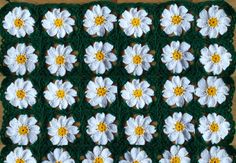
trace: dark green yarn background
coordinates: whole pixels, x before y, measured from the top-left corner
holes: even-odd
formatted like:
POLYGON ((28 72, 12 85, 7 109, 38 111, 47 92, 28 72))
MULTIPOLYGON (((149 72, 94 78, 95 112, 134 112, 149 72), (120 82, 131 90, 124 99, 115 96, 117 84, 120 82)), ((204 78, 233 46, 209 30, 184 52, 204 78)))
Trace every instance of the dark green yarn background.
POLYGON ((234 71, 236 63, 236 55, 233 44, 233 37, 236 18, 235 11, 227 3, 220 1, 203 2, 198 4, 187 2, 173 1, 168 3, 154 4, 137 3, 135 4, 116 4, 108 2, 96 2, 82 5, 68 4, 57 4, 35 5, 24 3, 11 3, 7 5, 0 10, 0 33, 3 39, 2 41, 0 59, 0 69, 5 77, 0 90, 2 103, 4 108, 4 114, 1 135, 2 142, 6 145, 1 152, 0 162, 4 161, 7 154, 16 147, 5 133, 10 120, 21 114, 26 114, 34 116, 38 120, 41 131, 36 142, 25 147, 30 148, 37 161, 41 162, 44 156, 58 146, 53 146, 50 141, 47 132, 47 127, 50 120, 58 115, 62 115, 73 116, 76 122, 80 122, 80 138, 77 138, 73 144, 71 143, 63 148, 68 151, 73 159, 77 162, 81 162, 80 157, 85 155, 88 150, 92 150, 95 145, 90 137, 86 132, 87 120, 99 112, 112 113, 116 118, 116 122, 118 126, 118 133, 113 141, 106 146, 111 150, 115 162, 118 162, 125 152, 135 146, 129 145, 124 132, 124 127, 127 120, 134 115, 150 115, 153 121, 157 122, 157 134, 153 140, 140 148, 145 150, 154 163, 159 161, 157 157, 170 148, 172 144, 163 132, 164 119, 175 112, 189 113, 193 116, 196 132, 190 141, 184 143, 183 147, 186 147, 192 162, 196 162, 199 158, 201 151, 211 146, 211 143, 206 143, 197 129, 199 124, 198 119, 204 115, 215 112, 221 115, 229 121, 231 125, 231 129, 227 137, 216 144, 226 149, 232 157, 235 157, 236 151, 230 144, 234 137, 234 122, 231 113, 234 90, 234 82, 230 76, 234 71), (165 81, 173 75, 160 60, 162 52, 162 48, 167 44, 174 40, 185 41, 191 45, 191 50, 195 58, 194 61, 188 69, 178 76, 186 76, 195 86, 202 77, 206 77, 213 74, 207 74, 199 61, 200 54, 200 50, 204 47, 214 43, 224 46, 232 55, 232 61, 229 67, 219 75, 230 88, 229 95, 224 103, 214 108, 209 108, 201 106, 195 99, 183 107, 172 108, 166 104, 162 97, 162 91, 165 81), (106 108, 93 109, 85 98, 85 91, 88 82, 98 75, 92 72, 84 61, 85 49, 96 41, 110 42, 114 47, 114 52, 118 58, 117 62, 113 66, 111 70, 101 76, 111 78, 118 87, 118 93, 116 101, 106 108), (123 11, 132 7, 144 8, 152 19, 152 30, 141 38, 134 38, 126 36, 117 23, 112 31, 104 37, 91 37, 83 28, 83 17, 87 9, 96 4, 109 7, 119 20, 119 18, 123 11), (35 48, 38 55, 38 62, 35 70, 31 73, 23 76, 24 79, 29 79, 33 84, 38 93, 37 98, 37 103, 30 109, 20 110, 13 107, 5 98, 4 92, 10 83, 15 81, 19 77, 9 71, 9 69, 3 63, 4 56, 9 48, 16 45, 18 43, 23 43, 30 44, 35 48), (199 12, 204 8, 214 4, 219 5, 231 19, 231 25, 226 33, 216 39, 205 38, 197 31, 196 22, 199 12), (169 5, 174 3, 180 5, 184 5, 195 17, 195 21, 191 23, 191 29, 181 36, 169 37, 163 32, 160 26, 160 18, 163 10, 169 5), (122 62, 122 58, 123 50, 132 43, 136 43, 147 44, 155 53, 154 57, 155 63, 151 68, 140 77, 136 77, 127 73, 122 62), (71 45, 73 50, 78 52, 77 59, 78 65, 74 67, 72 71, 67 73, 64 77, 57 77, 50 74, 46 67, 45 60, 46 51, 52 46, 59 43, 67 45, 71 45), (43 92, 49 82, 55 81, 57 79, 69 80, 77 91, 79 100, 73 105, 66 110, 52 109, 43 96, 43 92), (141 110, 128 107, 120 95, 120 91, 126 82, 138 78, 148 81, 155 92, 155 98, 153 102, 145 108, 141 110), (36 21, 34 32, 29 37, 21 38, 17 38, 8 34, 2 26, 2 21, 7 13, 17 6, 21 6, 30 10, 32 16, 36 21), (62 39, 53 38, 49 36, 41 26, 41 21, 46 12, 54 8, 67 9, 75 20, 74 32, 62 39))

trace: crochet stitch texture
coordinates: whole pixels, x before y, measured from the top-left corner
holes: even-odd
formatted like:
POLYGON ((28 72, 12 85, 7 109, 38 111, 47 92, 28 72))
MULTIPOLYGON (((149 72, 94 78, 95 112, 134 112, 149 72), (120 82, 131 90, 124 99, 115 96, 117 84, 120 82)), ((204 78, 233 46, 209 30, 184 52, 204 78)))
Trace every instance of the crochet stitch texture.
POLYGON ((0 69, 5 78, 2 83, 0 91, 4 112, 2 128, 0 133, 2 142, 5 146, 1 153, 0 162, 4 162, 7 155, 19 145, 13 143, 6 133, 7 127, 12 119, 22 114, 26 114, 35 118, 40 129, 37 141, 22 147, 32 150, 31 151, 34 157, 39 163, 46 159, 48 153, 56 148, 62 148, 67 151, 75 162, 82 162, 85 158, 86 153, 93 150, 96 145, 86 131, 89 119, 99 113, 111 114, 116 117, 114 122, 117 126, 118 132, 114 134, 114 139, 104 146, 110 150, 114 163, 124 159, 123 155, 133 147, 139 147, 146 152, 148 156, 154 163, 160 161, 165 150, 169 150, 174 143, 170 141, 168 137, 163 131, 166 118, 176 112, 189 113, 193 118, 192 122, 195 128, 195 133, 191 133, 191 139, 180 145, 181 147, 185 147, 192 162, 198 162, 202 151, 213 146, 219 146, 227 152, 233 161, 236 154, 235 148, 230 145, 233 139, 235 131, 233 117, 231 113, 234 90, 234 82, 230 75, 235 71, 236 59, 236 53, 234 50, 233 39, 236 16, 235 12, 231 6, 225 2, 221 1, 217 1, 197 3, 174 1, 157 4, 137 3, 117 4, 106 2, 95 2, 81 5, 77 4, 55 4, 35 5, 27 3, 9 3, 0 10, 0 33, 2 37, 2 41, 0 57, 0 69), (196 89, 199 79, 215 75, 206 72, 199 60, 201 53, 201 49, 215 43, 224 47, 232 56, 232 60, 226 70, 224 70, 216 77, 221 78, 229 89, 229 91, 224 102, 213 107, 202 106, 195 95, 193 99, 188 103, 181 107, 173 107, 168 105, 162 95, 165 82, 173 76, 187 77, 196 89), (215 38, 204 37, 199 32, 196 21, 200 13, 204 8, 208 8, 213 5, 217 5, 224 10, 231 21, 226 33, 215 38), (38 61, 36 67, 33 71, 22 76, 12 73, 4 62, 4 57, 12 46, 14 47, 20 43, 33 46, 38 57, 38 61), (184 5, 194 17, 190 29, 179 36, 167 35, 163 30, 160 24, 161 15, 164 9, 172 4, 184 5), (191 45, 191 52, 194 56, 194 60, 192 61, 187 69, 178 74, 170 72, 161 60, 162 49, 173 41, 184 41, 191 45), (114 28, 103 36, 92 36, 87 33, 83 25, 84 13, 93 6, 98 4, 101 6, 107 6, 111 11, 111 13, 117 16, 117 20, 114 24, 114 28), (87 63, 84 62, 85 49, 94 43, 95 42, 108 42, 114 46, 112 52, 116 55, 117 59, 110 69, 103 74, 97 74, 90 69, 87 63), (85 95, 89 81, 93 81, 96 76, 109 77, 118 90, 115 101, 103 108, 95 108, 89 104, 88 100, 85 95), (122 57, 126 48, 136 43, 149 46, 154 59, 149 70, 143 72, 141 76, 137 76, 127 73, 122 57), (31 15, 35 19, 34 32, 22 38, 18 38, 9 34, 3 27, 2 22, 6 14, 14 8, 19 6, 30 11, 31 15), (45 57, 49 48, 54 47, 59 44, 70 45, 77 60, 72 70, 61 77, 54 75, 49 72, 45 57), (72 32, 63 38, 51 37, 46 32, 41 23, 47 11, 51 11, 56 8, 64 9, 68 10, 75 22, 72 32), (214 144, 204 141, 202 134, 198 131, 199 119, 203 116, 211 113, 215 113, 222 116, 230 123, 230 129, 228 135, 218 143, 214 144), (73 117, 78 127, 79 131, 74 142, 64 146, 53 145, 48 134, 49 121, 60 116, 73 117), (150 89, 154 90, 154 95, 150 104, 141 109, 132 108, 127 105, 121 94, 127 81, 131 81, 134 79, 146 80, 150 85, 150 89), (119 24, 122 13, 132 7, 145 10, 152 21, 150 27, 150 31, 140 37, 127 36, 119 24), (126 123, 129 119, 138 115, 150 116, 156 131, 153 135, 151 142, 146 142, 145 145, 131 145, 127 139, 125 132, 126 123), (78 94, 75 98, 75 103, 65 109, 52 108, 44 96, 44 92, 50 82, 55 82, 56 80, 69 81, 78 94), (35 90, 37 91, 36 102, 33 106, 26 109, 20 109, 10 104, 5 95, 8 86, 19 78, 31 81, 35 90))

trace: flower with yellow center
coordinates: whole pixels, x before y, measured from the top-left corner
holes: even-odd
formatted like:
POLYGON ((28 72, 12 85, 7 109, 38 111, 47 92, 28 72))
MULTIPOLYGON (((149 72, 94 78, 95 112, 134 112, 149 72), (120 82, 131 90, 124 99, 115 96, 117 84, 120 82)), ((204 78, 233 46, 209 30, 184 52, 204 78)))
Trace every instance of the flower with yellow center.
POLYGON ((130 107, 134 107, 138 109, 141 109, 145 107, 145 105, 149 105, 152 101, 152 96, 154 96, 154 92, 150 87, 149 89, 150 85, 147 81, 140 81, 139 79, 135 79, 130 82, 128 82, 124 85, 124 89, 121 91, 121 95, 124 100, 125 100, 127 105, 130 107))
POLYGON ((191 133, 194 133, 195 131, 194 125, 191 122, 193 117, 190 114, 186 113, 182 114, 181 112, 174 112, 172 116, 168 116, 165 120, 165 123, 163 131, 168 136, 169 140, 176 144, 182 144, 186 141, 189 141, 191 138, 191 133))
POLYGON ((101 6, 98 4, 93 6, 92 5, 91 9, 87 9, 87 10, 84 16, 83 25, 88 33, 89 35, 96 36, 103 36, 113 30, 114 26, 115 21, 116 23, 116 17, 112 12, 107 6, 101 6))
POLYGON ((3 28, 6 29, 9 34, 18 38, 24 37, 27 35, 29 35, 34 32, 34 27, 35 21, 31 16, 31 14, 28 9, 22 9, 22 7, 14 7, 13 9, 6 14, 3 21, 2 20, 3 26, 3 28))
POLYGON ((148 13, 145 10, 136 8, 130 8, 129 10, 125 10, 122 14, 122 18, 119 19, 119 26, 123 29, 124 33, 128 36, 134 36, 135 38, 140 37, 144 34, 145 34, 150 31, 150 27, 152 23, 152 20, 148 17, 148 13))
POLYGON ((39 132, 40 134, 40 129, 38 125, 37 126, 37 121, 34 117, 30 117, 27 115, 22 114, 17 118, 12 119, 9 123, 9 125, 7 128, 6 134, 9 136, 13 143, 14 144, 23 145, 27 145, 30 143, 32 144, 37 141, 38 137, 39 132))
POLYGON ((230 128, 230 124, 229 122, 225 120, 225 118, 220 115, 215 114, 217 113, 213 113, 211 114, 206 115, 208 116, 204 116, 199 119, 199 125, 198 129, 199 131, 202 135, 203 139, 207 142, 209 142, 209 141, 213 144, 219 143, 222 140, 228 135, 230 128))
POLYGON ((75 25, 75 21, 72 17, 71 19, 71 14, 65 9, 56 9, 56 8, 51 11, 47 11, 47 12, 45 15, 43 20, 41 21, 42 23, 43 28, 45 29, 48 35, 52 37, 56 36, 58 39, 63 38, 67 35, 65 34, 71 34, 69 33, 73 32, 73 26, 75 25))
POLYGON ((16 147, 14 150, 10 151, 10 153, 6 156, 6 160, 2 162, 7 163, 29 163, 27 162, 33 163, 37 163, 36 159, 33 157, 32 153, 29 149, 25 149, 22 147, 16 147))
POLYGON ((177 4, 171 4, 169 7, 169 9, 166 8, 162 13, 161 18, 161 25, 163 30, 166 34, 171 35, 179 36, 184 32, 188 31, 191 27, 191 23, 194 19, 193 15, 189 13, 187 8, 184 6, 177 6, 177 4))
POLYGON ((48 102, 51 107, 56 108, 58 107, 60 110, 65 109, 69 106, 73 105, 75 102, 75 98, 77 95, 77 93, 74 88, 73 90, 73 86, 70 82, 66 81, 64 82, 61 80, 57 80, 53 83, 51 82, 47 85, 47 89, 44 92, 44 96, 45 98, 48 102))
POLYGON ((222 104, 226 99, 226 95, 228 95, 229 89, 221 78, 217 78, 216 76, 208 76, 207 79, 202 78, 198 83, 198 86, 195 91, 195 95, 199 97, 198 102, 202 105, 207 105, 207 107, 214 107, 218 104, 222 104))
POLYGON ((206 72, 211 73, 212 71, 213 75, 219 75, 222 71, 226 70, 229 66, 231 61, 232 61, 232 55, 222 46, 217 45, 219 44, 212 44, 208 46, 210 47, 205 47, 202 49, 201 50, 201 54, 200 61, 202 65, 203 65, 206 72))
POLYGON ((34 89, 32 84, 31 81, 26 80, 26 82, 23 78, 19 78, 14 81, 14 82, 10 84, 6 90, 5 94, 5 98, 9 101, 9 103, 15 107, 19 108, 20 109, 24 109, 30 107, 28 106, 32 106, 36 103, 36 99, 37 91, 34 89))
POLYGON ((172 41, 171 43, 167 45, 162 48, 161 61, 166 65, 167 69, 173 73, 180 73, 188 68, 190 63, 194 60, 194 56, 193 55, 190 51, 191 47, 191 45, 186 42, 172 41))
POLYGON ((88 151, 85 156, 85 159, 81 162, 84 163, 89 163, 87 162, 92 163, 112 163, 113 161, 111 153, 109 149, 102 146, 95 146, 92 151, 88 151))
POLYGON ((109 104, 113 103, 115 101, 116 97, 117 90, 117 86, 114 85, 112 80, 109 78, 96 77, 94 80, 95 81, 90 81, 87 86, 86 94, 86 98, 87 98, 89 103, 93 106, 105 107, 109 104))
POLYGON ((227 27, 230 26, 231 19, 228 17, 223 9, 220 9, 218 5, 213 5, 208 8, 209 9, 204 9, 199 13, 199 17, 197 20, 197 25, 200 29, 199 33, 200 32, 202 36, 209 36, 209 38, 216 38, 220 35, 222 35, 227 32, 227 27))
POLYGON ((150 116, 145 117, 140 115, 139 115, 134 118, 129 118, 127 122, 127 126, 125 128, 125 133, 128 137, 127 139, 131 145, 143 145, 146 143, 144 142, 149 142, 152 140, 153 136, 153 135, 156 131, 155 126, 151 124, 152 122, 150 116))
POLYGON ((80 133, 79 132, 78 128, 75 124, 74 126, 75 121, 74 121, 73 117, 60 116, 58 119, 54 118, 49 122, 48 133, 51 137, 50 139, 53 145, 68 145, 68 142, 73 143, 76 138, 76 134, 80 133))
POLYGON ((225 162, 228 163, 232 163, 233 161, 232 159, 228 154, 225 149, 222 148, 218 146, 212 146, 211 148, 207 149, 207 148, 201 152, 201 156, 199 160, 197 161, 200 163, 221 163, 225 162))
POLYGON ((91 138, 94 142, 100 145, 105 145, 109 142, 111 142, 114 138, 114 134, 118 133, 117 132, 117 126, 115 123, 115 119, 117 118, 110 114, 98 113, 97 113, 95 116, 88 119, 88 123, 86 132, 91 138))
POLYGON ((189 103, 193 98, 194 88, 194 86, 190 84, 190 80, 189 79, 185 77, 173 76, 171 80, 167 80, 164 85, 164 90, 162 91, 163 95, 163 96, 166 100, 166 103, 171 106, 177 105, 175 106, 180 107, 181 107, 185 105, 185 103, 189 103))
POLYGON ((191 161, 189 157, 188 156, 188 152, 185 147, 181 147, 178 145, 172 145, 170 149, 171 150, 165 150, 163 154, 162 153, 163 157, 159 162, 160 163, 188 163, 191 161))
POLYGON ((93 71, 97 74, 104 74, 104 73, 112 68, 112 63, 116 61, 117 59, 116 55, 113 52, 113 45, 107 42, 104 43, 100 41, 101 42, 96 42, 92 45, 88 46, 85 51, 87 51, 86 52, 84 60, 86 64, 88 64, 89 67, 91 71, 93 71))

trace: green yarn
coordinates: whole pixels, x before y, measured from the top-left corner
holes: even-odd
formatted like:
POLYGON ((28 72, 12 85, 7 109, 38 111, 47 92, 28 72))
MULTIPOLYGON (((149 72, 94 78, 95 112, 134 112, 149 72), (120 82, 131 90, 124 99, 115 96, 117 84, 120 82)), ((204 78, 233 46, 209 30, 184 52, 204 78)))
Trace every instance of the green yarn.
POLYGON ((204 115, 215 112, 223 116, 230 124, 231 129, 225 139, 220 141, 217 145, 225 149, 229 155, 235 157, 236 153, 235 149, 230 144, 233 140, 235 131, 233 118, 231 114, 234 91, 234 82, 230 75, 235 71, 236 61, 236 55, 233 44, 233 38, 236 19, 236 14, 232 7, 225 2, 221 1, 213 1, 198 3, 193 3, 185 1, 172 1, 159 4, 135 3, 117 4, 109 2, 95 2, 82 5, 76 4, 55 4, 35 5, 27 3, 9 3, 0 10, 0 34, 3 38, 1 47, 0 58, 0 67, 1 73, 7 77, 3 80, 0 91, 0 96, 4 109, 2 129, 0 133, 2 142, 6 146, 1 150, 0 162, 4 161, 6 156, 16 147, 5 133, 10 120, 21 114, 26 114, 34 116, 38 120, 41 131, 36 142, 25 147, 30 149, 39 163, 44 157, 57 146, 53 146, 49 139, 47 132, 48 122, 57 115, 62 115, 73 116, 76 122, 80 122, 80 137, 68 145, 61 147, 69 152, 72 158, 77 162, 81 162, 81 156, 85 155, 87 151, 92 150, 95 145, 90 137, 86 132, 87 120, 99 112, 112 113, 116 118, 116 122, 118 126, 118 133, 113 141, 107 145, 113 156, 114 162, 118 162, 125 152, 133 147, 128 142, 124 130, 125 123, 131 117, 138 114, 146 115, 150 115, 153 121, 157 123, 157 136, 153 138, 151 142, 139 147, 145 150, 154 163, 158 161, 164 150, 168 150, 172 144, 168 138, 163 132, 164 119, 176 112, 190 113, 193 116, 196 132, 190 141, 184 143, 183 145, 187 150, 192 162, 197 162, 202 151, 213 145, 205 142, 197 129, 198 124, 198 119, 204 115), (200 50, 204 47, 214 43, 221 45, 227 49, 232 55, 232 61, 229 67, 219 75, 230 88, 229 95, 224 103, 213 108, 209 108, 202 106, 194 99, 189 103, 183 107, 172 108, 163 100, 162 95, 163 86, 166 80, 170 77, 177 74, 172 74, 161 61, 162 48, 167 44, 174 40, 185 41, 191 45, 191 49, 195 59, 188 69, 178 76, 186 76, 195 86, 202 77, 206 77, 213 74, 207 74, 199 61, 200 50), (96 41, 110 42, 113 45, 118 59, 116 63, 111 70, 101 76, 108 77, 118 86, 118 94, 115 102, 105 108, 94 109, 85 99, 85 91, 88 82, 98 75, 92 72, 84 61, 85 49, 96 41), (83 29, 83 18, 85 13, 88 8, 96 4, 109 7, 114 14, 119 18, 123 11, 132 7, 136 7, 145 9, 151 17, 153 22, 152 28, 147 34, 140 38, 127 37, 116 21, 113 31, 103 37, 92 37, 83 29), (23 76, 24 79, 29 79, 38 93, 36 100, 38 102, 30 109, 19 110, 13 107, 5 98, 5 92, 7 87, 19 77, 12 73, 3 62, 4 56, 9 48, 18 43, 22 43, 31 44, 36 50, 39 61, 34 71, 23 76), (204 8, 214 4, 221 7, 231 19, 231 25, 225 34, 215 39, 204 38, 196 29, 196 20, 200 11, 204 8), (168 37, 160 27, 160 18, 163 10, 169 5, 175 3, 179 5, 184 5, 195 17, 195 21, 191 24, 191 28, 181 36, 168 37), (122 62, 122 58, 123 50, 132 43, 136 43, 147 44, 155 53, 154 57, 155 63, 151 68, 140 77, 136 77, 127 73, 122 62), (71 45, 73 50, 78 52, 77 59, 78 65, 74 67, 72 71, 67 73, 64 77, 58 77, 51 75, 46 67, 45 59, 46 51, 52 46, 59 43, 69 45, 71 45), (79 100, 68 109, 64 110, 52 109, 44 98, 43 93, 48 83, 57 79, 69 80, 77 91, 79 100), (147 80, 155 91, 155 98, 153 102, 145 108, 140 110, 129 108, 121 96, 120 92, 125 83, 136 78, 147 80), (75 27, 73 32, 62 39, 51 37, 47 34, 41 25, 41 21, 46 12, 54 8, 58 8, 67 9, 75 20, 75 27), (32 16, 36 21, 34 31, 31 35, 24 38, 17 38, 7 33, 2 24, 5 15, 15 7, 18 6, 29 9, 32 16))

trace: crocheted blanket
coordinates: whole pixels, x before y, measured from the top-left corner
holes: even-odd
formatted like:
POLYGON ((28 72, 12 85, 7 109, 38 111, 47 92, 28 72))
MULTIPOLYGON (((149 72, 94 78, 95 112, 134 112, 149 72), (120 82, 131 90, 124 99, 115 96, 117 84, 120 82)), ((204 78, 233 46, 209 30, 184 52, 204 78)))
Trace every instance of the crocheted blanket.
POLYGON ((235 71, 236 59, 233 43, 233 39, 236 15, 231 6, 224 2, 220 1, 197 3, 171 1, 166 3, 156 4, 135 3, 123 4, 117 4, 106 2, 95 2, 82 5, 68 4, 54 4, 36 5, 25 3, 9 3, 0 10, 0 32, 2 39, 0 62, 1 73, 5 76, 1 86, 1 99, 4 109, 4 114, 1 135, 1 139, 5 146, 2 151, 0 162, 9 163, 72 163, 76 162, 89 163, 110 163, 114 162, 125 163, 183 163, 192 162, 209 163, 232 163, 236 154, 234 147, 228 145, 233 141, 235 131, 233 118, 231 114, 232 100, 234 92, 234 83, 230 75, 235 71))

